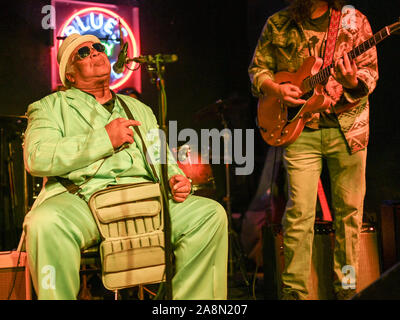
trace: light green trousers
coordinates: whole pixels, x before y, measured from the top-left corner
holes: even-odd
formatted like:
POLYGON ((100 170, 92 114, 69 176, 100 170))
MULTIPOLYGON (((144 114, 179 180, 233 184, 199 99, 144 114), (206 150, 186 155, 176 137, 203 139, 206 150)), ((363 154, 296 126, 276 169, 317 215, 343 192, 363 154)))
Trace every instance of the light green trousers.
MULTIPOLYGON (((79 274, 82 249, 92 246, 100 241, 100 234, 86 202, 78 197, 66 192, 48 199, 34 209, 26 216, 24 224, 26 235, 26 243, 33 284, 39 299, 48 299, 69 300, 76 299, 80 288, 80 281, 79 274)), ((191 195, 182 203, 170 202, 172 241, 175 257, 175 273, 172 280, 173 294, 173 299, 227 299, 227 266, 228 244, 227 219, 225 210, 218 202, 205 198, 191 195)))
POLYGON ((342 290, 342 268, 346 265, 352 266, 357 273, 358 265, 359 240, 361 231, 365 188, 366 148, 351 155, 348 151, 343 135, 338 128, 326 128, 318 130, 312 130, 306 128, 295 142, 287 147, 284 152, 284 163, 288 176, 288 201, 283 219, 284 239, 284 259, 285 267, 282 274, 283 292, 296 291, 302 299, 306 299, 308 294, 307 282, 310 275, 318 183, 322 168, 323 159, 326 159, 331 184, 332 200, 331 207, 334 217, 335 240, 334 255, 334 272, 333 283, 335 291, 342 290))

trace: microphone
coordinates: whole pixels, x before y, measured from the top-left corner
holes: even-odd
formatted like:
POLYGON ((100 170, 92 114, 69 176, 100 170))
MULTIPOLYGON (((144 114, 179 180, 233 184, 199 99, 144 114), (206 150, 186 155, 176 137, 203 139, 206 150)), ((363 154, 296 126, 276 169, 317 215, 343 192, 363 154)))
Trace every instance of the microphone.
POLYGON ((118 56, 118 58, 114 65, 113 66, 113 70, 117 73, 122 73, 124 70, 127 57, 128 43, 127 41, 123 46, 118 56))
POLYGON ((153 64, 157 62, 157 61, 161 63, 172 63, 177 61, 179 57, 175 54, 156 54, 155 56, 151 55, 141 56, 130 59, 131 60, 140 64, 148 63, 149 64, 153 64))

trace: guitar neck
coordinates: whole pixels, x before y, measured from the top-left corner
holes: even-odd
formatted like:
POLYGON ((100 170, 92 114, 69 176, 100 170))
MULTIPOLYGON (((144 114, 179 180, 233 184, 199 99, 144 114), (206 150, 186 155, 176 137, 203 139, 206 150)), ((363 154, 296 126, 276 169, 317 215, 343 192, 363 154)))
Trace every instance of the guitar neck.
MULTIPOLYGON (((356 58, 371 48, 375 46, 386 38, 390 35, 390 29, 387 27, 385 27, 370 38, 364 42, 359 45, 348 53, 349 59, 352 60, 356 58)), ((329 77, 331 75, 330 71, 334 66, 336 62, 332 62, 331 64, 322 69, 314 75, 304 80, 308 80, 307 87, 314 88, 318 84, 325 82, 329 77)))

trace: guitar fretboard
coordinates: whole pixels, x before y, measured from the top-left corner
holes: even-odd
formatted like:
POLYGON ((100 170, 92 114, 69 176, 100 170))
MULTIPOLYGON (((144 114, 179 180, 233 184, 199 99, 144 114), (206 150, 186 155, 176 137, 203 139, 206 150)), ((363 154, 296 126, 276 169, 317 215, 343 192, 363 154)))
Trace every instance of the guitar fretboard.
MULTIPOLYGON (((352 60, 359 56, 371 48, 375 46, 390 35, 389 28, 385 27, 370 38, 364 42, 359 45, 348 53, 350 60, 352 60)), ((322 83, 327 80, 330 75, 331 75, 330 71, 334 66, 336 62, 332 62, 331 64, 324 68, 314 75, 307 78, 303 81, 307 81, 306 86, 307 87, 312 89, 318 84, 322 83)))

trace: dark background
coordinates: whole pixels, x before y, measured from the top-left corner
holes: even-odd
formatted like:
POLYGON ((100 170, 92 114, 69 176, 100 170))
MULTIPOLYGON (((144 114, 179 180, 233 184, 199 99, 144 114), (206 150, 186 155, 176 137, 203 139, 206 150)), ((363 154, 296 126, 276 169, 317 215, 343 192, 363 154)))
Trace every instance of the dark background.
MULTIPOLYGON (((185 128, 222 128, 219 119, 211 114, 200 121, 195 118, 196 113, 218 100, 239 97, 242 102, 230 104, 227 114, 229 128, 254 128, 257 100, 251 96, 247 69, 260 33, 267 17, 285 6, 285 1, 261 0, 235 1, 221 0, 144 0, 140 1, 96 1, 108 3, 140 6, 141 54, 176 53, 179 58, 178 62, 167 66, 166 83, 168 102, 168 120, 178 120, 178 130, 185 128)), ((52 92, 50 80, 50 62, 51 30, 42 30, 41 23, 43 16, 40 9, 51 2, 40 0, 16 0, 3 2, 0 18, 0 98, 1 104, 0 115, 23 115, 30 103, 52 92)), ((400 133, 398 123, 400 116, 399 103, 400 99, 399 80, 399 36, 393 36, 378 45, 380 79, 377 87, 370 99, 371 109, 370 145, 368 150, 366 212, 377 212, 383 200, 400 199, 400 172, 398 164, 400 157, 399 145, 400 133)), ((261 139, 256 129, 255 154, 255 170, 251 176, 232 176, 233 211, 244 213, 256 189, 268 147, 261 139)), ((369 0, 348 1, 368 17, 374 32, 399 19, 399 0, 382 1, 369 0)), ((157 93, 150 81, 146 70, 142 70, 142 101, 152 107, 157 115, 157 93)), ((224 167, 218 165, 213 167, 220 195, 224 193, 224 167)), ((2 123, 10 121, 3 118, 2 123)))

